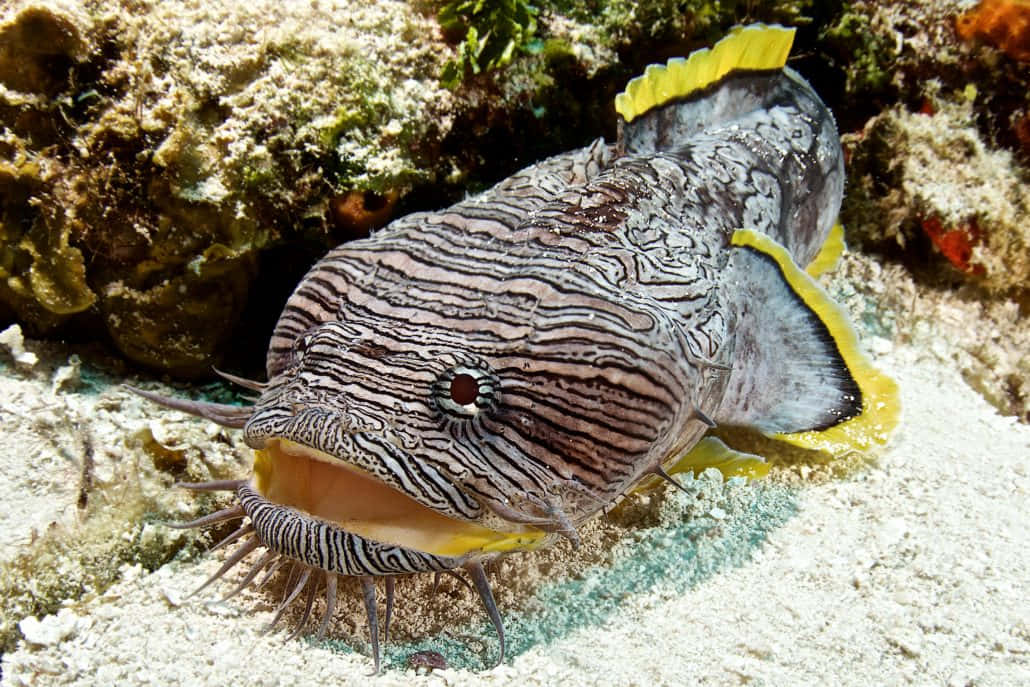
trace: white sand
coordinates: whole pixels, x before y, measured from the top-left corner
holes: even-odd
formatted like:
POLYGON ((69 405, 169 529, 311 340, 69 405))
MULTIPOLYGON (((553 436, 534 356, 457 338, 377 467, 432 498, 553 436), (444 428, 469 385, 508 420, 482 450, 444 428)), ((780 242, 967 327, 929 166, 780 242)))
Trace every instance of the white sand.
MULTIPOLYGON (((916 349, 900 348, 878 361, 901 385, 906 417, 893 446, 875 465, 847 479, 807 486, 800 491, 797 514, 775 530, 747 564, 717 573, 691 589, 675 592, 663 586, 627 598, 610 618, 529 649, 501 667, 483 672, 448 670, 425 676, 392 670, 376 679, 375 684, 459 684, 582 685, 678 684, 1005 685, 1030 684, 1030 537, 1026 532, 1030 428, 1000 416, 963 382, 957 373, 916 349)), ((3 681, 11 685, 75 684, 320 685, 369 684, 370 661, 360 654, 258 634, 268 606, 250 616, 244 609, 254 598, 220 607, 180 601, 218 562, 207 558, 198 563, 172 563, 147 576, 135 570, 101 596, 21 628, 35 640, 4 656, 3 681)), ((402 601, 410 613, 442 600, 407 598, 402 601)), ((340 618, 336 633, 352 631, 361 618, 340 618)), ((484 634, 486 651, 492 656, 497 645, 484 634)), ((507 565, 506 574, 517 574, 521 562, 507 565)))

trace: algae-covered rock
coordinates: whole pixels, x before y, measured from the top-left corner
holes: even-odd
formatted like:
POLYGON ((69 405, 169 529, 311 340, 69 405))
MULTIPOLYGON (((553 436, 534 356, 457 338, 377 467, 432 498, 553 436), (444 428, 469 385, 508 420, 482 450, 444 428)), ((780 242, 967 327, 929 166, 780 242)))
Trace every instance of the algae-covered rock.
POLYGON ((933 112, 913 113, 898 105, 872 118, 861 133, 844 137, 850 154, 849 193, 841 215, 850 238, 866 245, 881 246, 885 243, 928 245, 954 268, 953 274, 981 285, 994 292, 1023 291, 1030 283, 1030 227, 1025 220, 1030 214, 1030 172, 1017 163, 1012 153, 990 147, 974 126, 971 93, 955 96, 960 102, 936 98, 933 112))
MULTIPOLYGON (((975 122, 979 97, 974 87, 951 93, 936 82, 925 86, 926 106, 914 113, 903 105, 892 106, 869 120, 861 132, 845 135, 849 182, 841 217, 853 246, 895 257, 900 264, 886 267, 893 288, 880 290, 875 296, 896 313, 897 326, 890 327, 895 336, 907 342, 917 342, 958 365, 968 383, 1004 413, 1030 423, 1030 362, 1027 351, 1026 305, 1030 287, 1030 173, 1014 153, 991 144, 975 122), (937 341, 950 341, 953 347, 941 353, 937 341), (970 321, 981 321, 981 326, 969 327, 970 321), (916 288, 913 275, 924 287, 916 288)), ((887 280, 868 265, 850 275, 855 284, 873 284, 887 280)))
POLYGON ((1025 2, 957 0, 899 0, 887 3, 864 1, 840 3, 840 9, 821 30, 815 52, 840 79, 837 113, 847 130, 860 128, 866 119, 895 103, 904 103, 912 111, 931 106, 926 89, 928 82, 938 83, 941 90, 952 92, 971 87, 978 91, 973 121, 988 144, 1013 150, 1025 160, 1030 160, 1030 140, 1027 115, 1030 110, 1030 74, 1019 47, 1027 42, 1030 11, 1025 2))
POLYGON ((107 283, 102 292, 101 311, 109 332, 129 358, 155 368, 173 371, 191 370, 200 361, 208 359, 212 351, 218 350, 227 333, 226 324, 233 322, 245 304, 249 285, 255 271, 252 258, 233 259, 229 258, 215 264, 205 263, 198 273, 187 273, 166 279, 148 289, 136 289, 121 282, 107 283))
POLYGON ((71 64, 84 59, 89 49, 83 30, 88 24, 85 9, 73 2, 55 2, 48 5, 27 4, 8 10, 17 12, 17 19, 5 21, 0 28, 0 82, 11 90, 25 93, 53 95, 62 92, 66 86, 65 76, 71 64))
POLYGON ((261 251, 296 239, 326 248, 335 243, 329 200, 353 192, 374 191, 393 196, 449 167, 438 149, 453 119, 454 97, 437 81, 447 50, 433 15, 420 13, 403 2, 302 4, 282 3, 99 2, 86 6, 75 2, 17 0, 0 11, 0 194, 0 300, 8 314, 36 333, 102 325, 116 346, 132 360, 185 375, 205 371, 222 353, 247 301, 261 251))

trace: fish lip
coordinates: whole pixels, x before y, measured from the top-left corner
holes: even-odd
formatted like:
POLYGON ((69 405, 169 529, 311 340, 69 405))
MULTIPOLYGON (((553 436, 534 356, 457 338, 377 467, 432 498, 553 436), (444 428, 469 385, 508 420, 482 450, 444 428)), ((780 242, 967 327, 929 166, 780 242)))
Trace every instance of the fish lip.
POLYGON ((248 436, 245 432, 243 439, 245 444, 250 448, 257 450, 261 450, 265 449, 270 438, 266 436, 254 437, 248 436))
MULTIPOLYGON (((531 548, 543 543, 548 535, 536 527, 507 522, 499 529, 479 520, 460 518, 431 506, 350 461, 286 437, 268 436, 262 439, 255 458, 254 476, 249 483, 257 493, 271 503, 290 508, 359 538, 439 558, 462 559, 478 552, 488 553, 531 548)), ((475 501, 483 514, 490 511, 475 501)))
MULTIPOLYGON (((305 539, 319 541, 337 539, 342 539, 346 548, 362 547, 367 551, 393 549, 406 555, 379 559, 379 564, 393 564, 393 569, 377 571, 377 574, 403 574, 449 570, 462 566, 471 559, 471 555, 454 557, 440 556, 379 541, 348 531, 337 524, 316 518, 300 510, 268 500, 250 483, 245 482, 236 490, 245 511, 252 521, 264 545, 283 555, 291 556, 308 565, 327 569, 322 561, 306 559, 303 554, 312 554, 311 550, 291 551, 288 541, 281 541, 273 531, 281 527, 284 517, 300 524, 302 530, 309 534, 305 539), (268 512, 260 506, 270 506, 275 509, 275 515, 269 519, 268 512), (317 533, 321 528, 323 535, 317 533)), ((358 565, 354 556, 337 556, 331 572, 350 576, 367 575, 373 572, 358 565)))

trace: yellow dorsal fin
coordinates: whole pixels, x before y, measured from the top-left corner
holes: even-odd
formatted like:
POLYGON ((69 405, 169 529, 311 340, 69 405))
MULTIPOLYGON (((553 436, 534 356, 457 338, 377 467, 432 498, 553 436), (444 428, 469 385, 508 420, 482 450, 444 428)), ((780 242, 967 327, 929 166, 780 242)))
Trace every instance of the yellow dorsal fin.
POLYGON ((706 48, 695 51, 687 58, 673 58, 664 65, 649 65, 643 75, 631 80, 624 91, 615 97, 615 109, 627 123, 655 107, 685 96, 714 84, 731 72, 737 70, 770 70, 783 68, 792 45, 795 30, 777 25, 754 24, 744 27, 735 27, 711 49, 706 48))
POLYGON ((900 400, 897 385, 892 379, 875 368, 861 350, 858 338, 841 309, 812 278, 798 267, 784 248, 766 235, 749 230, 738 230, 732 235, 731 244, 735 246, 749 246, 771 257, 777 264, 793 291, 819 318, 825 326, 862 394, 862 409, 860 414, 845 421, 822 430, 773 434, 772 438, 805 448, 825 451, 837 457, 855 451, 861 452, 885 445, 900 420, 900 400))
POLYGON ((812 277, 816 277, 834 269, 837 265, 845 249, 844 232, 843 226, 838 222, 831 229, 819 252, 804 270, 812 277))

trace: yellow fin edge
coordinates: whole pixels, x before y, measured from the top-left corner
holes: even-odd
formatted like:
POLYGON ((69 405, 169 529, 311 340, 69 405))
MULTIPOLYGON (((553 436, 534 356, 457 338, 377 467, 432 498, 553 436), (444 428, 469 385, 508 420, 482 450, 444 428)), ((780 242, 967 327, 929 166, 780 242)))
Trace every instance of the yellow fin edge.
POLYGON ((615 109, 627 123, 658 106, 700 90, 717 82, 734 70, 772 70, 784 67, 793 42, 795 29, 776 25, 754 24, 744 27, 735 27, 710 49, 706 48, 695 51, 686 58, 673 58, 664 65, 652 64, 646 68, 644 74, 631 80, 624 91, 615 97, 615 109))
MULTIPOLYGON (((663 469, 670 475, 689 472, 699 475, 709 468, 717 468, 722 474, 724 479, 735 477, 741 477, 752 480, 764 478, 770 470, 770 465, 760 456, 735 450, 716 437, 709 436, 703 438, 688 452, 678 457, 672 457, 664 463, 663 469)), ((632 489, 632 493, 642 494, 651 491, 663 482, 658 476, 651 475, 644 478, 632 489)))
POLYGON ((820 319, 829 331, 845 363, 862 392, 862 412, 855 417, 823 430, 771 435, 772 438, 804 448, 825 451, 837 456, 856 451, 863 451, 885 445, 899 422, 901 408, 897 384, 892 379, 875 368, 860 348, 858 337, 842 310, 811 277, 798 267, 784 248, 766 235, 750 230, 738 230, 731 238, 732 245, 752 247, 774 259, 791 288, 820 319))
POLYGON ((819 252, 804 271, 812 277, 817 277, 836 268, 845 249, 844 230, 842 225, 838 222, 831 229, 819 252))
POLYGON ((761 479, 769 473, 770 465, 759 455, 741 452, 731 448, 718 438, 709 436, 703 438, 687 454, 670 462, 665 469, 671 475, 691 471, 698 475, 711 467, 718 469, 726 480, 732 477, 742 477, 750 479, 761 479))

